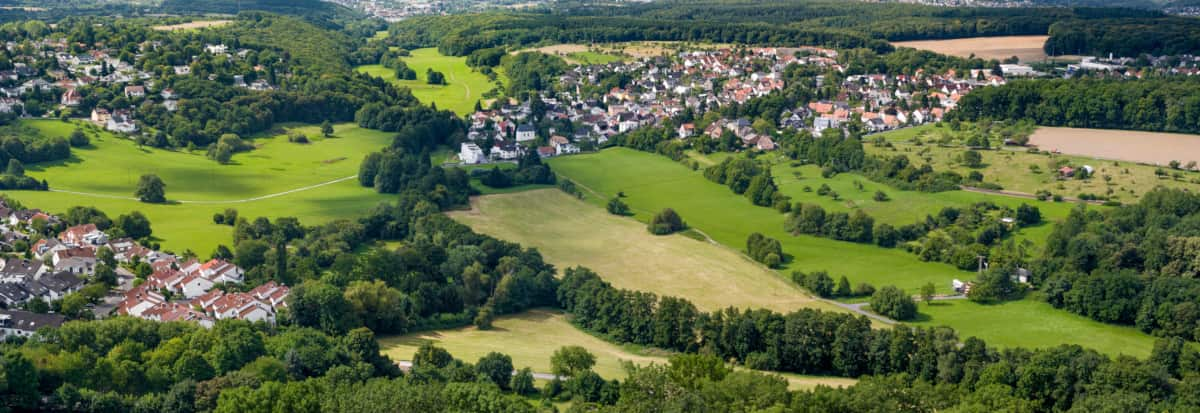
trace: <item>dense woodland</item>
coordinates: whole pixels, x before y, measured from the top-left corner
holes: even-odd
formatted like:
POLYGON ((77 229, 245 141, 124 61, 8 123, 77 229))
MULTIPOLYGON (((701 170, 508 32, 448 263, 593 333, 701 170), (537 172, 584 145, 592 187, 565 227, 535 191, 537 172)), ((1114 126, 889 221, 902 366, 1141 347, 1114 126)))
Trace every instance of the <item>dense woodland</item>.
POLYGON ((1200 133, 1200 81, 1190 78, 1162 78, 1131 81, 1103 79, 1063 79, 1011 82, 1004 86, 979 89, 963 97, 955 110, 951 112, 953 117, 965 120, 993 119, 1032 120, 1040 125, 1050 126, 1200 133))
POLYGON ((1039 281, 1048 301, 1055 306, 1104 322, 1133 325, 1150 334, 1200 341, 1200 261, 1200 195, 1184 191, 1159 188, 1148 193, 1136 204, 1101 212, 1078 207, 1065 220, 1057 225, 1049 237, 1044 253, 1035 263, 1036 272, 1045 278, 1039 281))

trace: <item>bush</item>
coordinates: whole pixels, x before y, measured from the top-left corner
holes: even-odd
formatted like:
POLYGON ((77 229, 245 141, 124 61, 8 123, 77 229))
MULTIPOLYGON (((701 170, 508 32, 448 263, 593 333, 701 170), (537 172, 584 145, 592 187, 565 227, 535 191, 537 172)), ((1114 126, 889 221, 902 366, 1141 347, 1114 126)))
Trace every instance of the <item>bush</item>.
POLYGON ((896 320, 911 320, 916 316, 917 310, 916 304, 910 296, 902 290, 894 286, 885 286, 871 296, 870 305, 872 310, 880 314, 896 320))
POLYGON ((665 235, 680 231, 687 228, 686 224, 678 214, 672 208, 666 208, 653 217, 648 227, 649 231, 656 235, 665 235))
POLYGON ((625 204, 619 197, 615 197, 610 199, 606 205, 606 209, 610 214, 617 215, 625 216, 630 215, 630 210, 627 204, 625 204))
POLYGON ((886 193, 877 190, 874 195, 873 199, 878 202, 885 202, 890 200, 890 198, 886 193))

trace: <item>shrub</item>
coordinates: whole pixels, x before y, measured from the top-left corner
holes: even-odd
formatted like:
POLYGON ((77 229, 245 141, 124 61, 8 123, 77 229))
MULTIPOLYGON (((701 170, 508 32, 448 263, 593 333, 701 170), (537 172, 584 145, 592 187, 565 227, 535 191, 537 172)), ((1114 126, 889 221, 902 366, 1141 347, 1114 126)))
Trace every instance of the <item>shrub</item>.
POLYGON ((896 320, 911 320, 916 316, 917 310, 916 304, 910 296, 902 290, 894 286, 885 286, 871 296, 870 305, 872 310, 880 314, 896 320))
POLYGON ((665 235, 686 229, 686 224, 678 214, 672 208, 666 208, 654 216, 648 226, 649 231, 656 235, 665 235))
POLYGON ((619 198, 614 197, 609 200, 606 206, 607 211, 611 214, 616 215, 622 215, 620 216, 630 215, 630 210, 627 204, 626 204, 619 198))
POLYGON ((877 190, 872 198, 876 201, 881 202, 885 202, 890 200, 890 198, 887 194, 882 191, 877 190))

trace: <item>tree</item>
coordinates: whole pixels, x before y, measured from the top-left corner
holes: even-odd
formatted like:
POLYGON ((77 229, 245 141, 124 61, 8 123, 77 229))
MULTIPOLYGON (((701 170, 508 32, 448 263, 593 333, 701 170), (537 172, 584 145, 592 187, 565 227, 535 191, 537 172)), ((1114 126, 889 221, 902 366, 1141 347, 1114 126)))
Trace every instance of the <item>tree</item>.
POLYGON ((686 229, 686 224, 678 214, 672 208, 666 208, 654 216, 648 226, 649 231, 656 235, 665 235, 686 229))
POLYGON ((870 303, 871 309, 877 313, 898 320, 909 320, 916 316, 917 310, 916 305, 910 296, 902 290, 894 286, 885 286, 877 291, 871 298, 870 303))
POLYGON ((574 376, 585 371, 589 371, 595 363, 595 356, 582 347, 575 345, 565 346, 555 351, 551 358, 552 370, 553 374, 561 376, 574 376))
POLYGON ((931 281, 921 287, 920 292, 922 300, 928 304, 932 303, 934 296, 936 292, 936 287, 931 281))
POLYGON ((126 215, 122 215, 118 217, 115 223, 115 227, 119 229, 128 237, 138 239, 149 237, 152 233, 151 223, 147 217, 139 211, 133 211, 126 215))
POLYGON ((849 297, 853 295, 851 287, 847 277, 843 275, 839 279, 836 290, 835 295, 841 297, 849 297))
POLYGON ((17 159, 14 158, 9 160, 6 171, 6 175, 19 176, 17 177, 24 176, 25 170, 22 163, 17 159))
POLYGON ((84 147, 90 144, 90 140, 84 132, 80 129, 77 128, 69 135, 68 140, 70 146, 75 147, 84 147))
POLYGON ((630 208, 618 197, 614 197, 609 200, 606 205, 606 209, 610 214, 617 215, 625 216, 630 214, 630 208))
POLYGON ((444 74, 429 67, 426 72, 426 80, 428 84, 435 85, 445 85, 446 83, 444 74))
POLYGON ((979 152, 972 150, 967 150, 961 154, 960 159, 962 164, 970 168, 978 168, 982 167, 982 156, 979 152))
POLYGON ((334 133, 334 129, 331 123, 327 120, 321 123, 321 132, 324 137, 330 137, 334 133))
POLYGON ((1019 225, 1024 226, 1036 225, 1041 222, 1041 217, 1040 210, 1036 207, 1023 203, 1016 209, 1016 220, 1019 225))
POLYGON ((534 385, 534 378, 531 369, 527 367, 525 367, 512 376, 509 387, 515 394, 526 396, 534 394, 537 390, 534 385))
POLYGON ((495 352, 491 352, 481 358, 476 364, 476 369, 479 375, 483 378, 494 383, 503 390, 509 390, 512 379, 513 368, 512 361, 510 356, 495 352))
POLYGON ((435 346, 430 342, 424 342, 418 349, 413 358, 413 368, 442 368, 447 366, 454 360, 451 354, 444 349, 435 346))
POLYGON ((137 188, 134 194, 141 202, 152 203, 162 203, 166 201, 165 194, 165 183, 156 175, 150 174, 140 176, 137 188))

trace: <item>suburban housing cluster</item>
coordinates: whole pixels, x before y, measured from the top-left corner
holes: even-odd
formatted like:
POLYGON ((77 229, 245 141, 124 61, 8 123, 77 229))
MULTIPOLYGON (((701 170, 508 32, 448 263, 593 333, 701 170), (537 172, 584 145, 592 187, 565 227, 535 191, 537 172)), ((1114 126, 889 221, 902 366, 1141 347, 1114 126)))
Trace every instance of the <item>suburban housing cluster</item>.
MULTIPOLYGON (((664 56, 573 68, 559 78, 557 92, 543 91, 540 100, 546 118, 572 123, 573 133, 555 133, 554 129, 540 130, 529 121, 535 111, 531 102, 478 111, 469 116, 470 130, 458 157, 467 164, 517 159, 527 147, 546 157, 576 152, 580 143, 603 144, 613 136, 647 126, 660 125, 687 112, 697 116, 723 106, 743 103, 784 89, 788 66, 799 65, 845 73, 849 70, 837 61, 837 50, 805 47, 801 48, 758 48, 687 51, 670 58, 664 56), (629 80, 604 91, 598 99, 589 90, 618 74, 629 80)), ((861 124, 865 132, 877 132, 942 120, 944 113, 956 106, 960 98, 976 88, 1006 84, 1004 75, 985 70, 933 73, 918 70, 913 74, 861 74, 844 76, 840 84, 828 85, 824 76, 816 76, 812 88, 819 91, 834 90, 806 105, 784 110, 777 122, 780 127, 821 134, 826 129, 847 129, 852 122, 861 124)), ((685 139, 703 134, 718 138, 725 130, 734 133, 746 148, 768 151, 777 148, 772 135, 753 130, 748 119, 719 119, 698 131, 694 122, 678 125, 678 138, 685 139)))
POLYGON ((117 272, 124 295, 114 311, 119 314, 161 321, 193 321, 208 327, 218 319, 237 319, 274 323, 277 309, 286 306, 285 300, 289 293, 289 287, 269 282, 247 292, 225 293, 219 286, 243 284, 245 272, 236 265, 223 259, 198 260, 188 259, 145 247, 130 238, 112 239, 94 224, 84 224, 68 227, 53 237, 39 237, 35 228, 61 224, 61 218, 36 210, 14 210, 0 202, 0 241, 11 250, 20 240, 30 246, 25 258, 12 257, 0 261, 0 305, 10 308, 38 299, 49 303, 80 290, 102 262, 98 256, 101 249, 108 249, 119 266, 134 266, 141 263, 148 264, 153 271, 135 286, 134 275, 121 267, 117 272))

